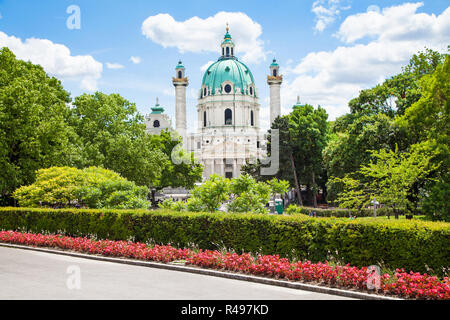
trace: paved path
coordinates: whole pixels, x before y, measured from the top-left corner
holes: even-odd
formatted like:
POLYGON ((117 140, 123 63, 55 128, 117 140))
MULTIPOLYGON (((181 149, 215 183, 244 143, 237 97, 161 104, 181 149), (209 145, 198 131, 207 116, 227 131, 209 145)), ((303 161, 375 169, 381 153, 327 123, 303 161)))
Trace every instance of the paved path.
POLYGON ((168 270, 106 262, 13 248, 0 247, 0 299, 106 299, 197 300, 262 300, 266 299, 285 300, 343 300, 348 298, 312 292, 235 280, 168 270), (79 270, 80 288, 76 289, 77 283, 75 276, 79 270))

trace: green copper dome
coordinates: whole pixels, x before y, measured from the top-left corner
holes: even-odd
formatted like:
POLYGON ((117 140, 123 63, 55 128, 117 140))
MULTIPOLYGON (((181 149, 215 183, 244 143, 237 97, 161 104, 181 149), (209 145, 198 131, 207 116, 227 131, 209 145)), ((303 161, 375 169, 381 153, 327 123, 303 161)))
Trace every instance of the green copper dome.
POLYGON ((221 58, 210 66, 209 67, 203 76, 202 87, 205 86, 212 90, 213 95, 217 92, 217 89, 220 89, 225 81, 229 81, 233 83, 235 88, 239 88, 243 94, 245 89, 246 91, 250 85, 254 85, 254 79, 252 73, 246 65, 239 61, 235 58, 221 58))
MULTIPOLYGON (((225 37, 221 45, 222 57, 208 67, 203 77, 202 84, 201 97, 209 93, 214 94, 221 93, 221 89, 223 86, 224 82, 231 82, 233 85, 240 93, 254 95, 255 87, 254 79, 252 74, 248 67, 237 59, 234 55, 234 44, 229 33, 228 23, 227 25, 225 37), (206 90, 203 88, 205 87, 209 88, 206 90), (253 87, 251 90, 249 86, 253 87)), ((225 90, 228 94, 229 86, 225 86, 225 90)), ((235 93, 233 91, 229 93, 235 93)))

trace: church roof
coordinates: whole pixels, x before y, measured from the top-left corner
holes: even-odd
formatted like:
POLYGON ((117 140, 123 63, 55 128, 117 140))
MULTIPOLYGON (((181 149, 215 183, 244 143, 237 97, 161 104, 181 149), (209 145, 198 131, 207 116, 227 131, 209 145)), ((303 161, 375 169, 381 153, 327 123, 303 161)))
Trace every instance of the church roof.
POLYGON ((206 86, 212 89, 214 93, 219 87, 220 89, 224 81, 230 81, 234 84, 235 88, 240 88, 242 93, 248 86, 254 84, 254 79, 252 74, 250 70, 246 65, 239 61, 235 58, 228 58, 226 59, 221 59, 210 66, 205 73, 203 78, 202 85, 206 86))
POLYGON ((152 110, 151 114, 160 114, 164 113, 164 108, 159 105, 158 97, 156 101, 155 107, 152 107, 151 110, 152 110))
MULTIPOLYGON (((229 81, 233 83, 235 88, 239 88, 242 94, 250 85, 254 85, 254 78, 249 68, 243 63, 239 61, 232 53, 231 55, 222 57, 208 67, 203 77, 202 86, 206 86, 212 90, 213 95, 220 89, 225 81, 229 81)), ((228 25, 227 27, 227 31, 225 35, 223 44, 228 42, 232 45, 232 38, 228 31, 228 25)))

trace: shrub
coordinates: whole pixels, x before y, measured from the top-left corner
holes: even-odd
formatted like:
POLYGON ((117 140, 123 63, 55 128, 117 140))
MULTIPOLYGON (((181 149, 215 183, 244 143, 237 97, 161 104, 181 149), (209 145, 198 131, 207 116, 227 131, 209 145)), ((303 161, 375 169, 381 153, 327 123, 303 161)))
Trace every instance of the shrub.
POLYGON ((37 171, 37 177, 35 183, 18 188, 13 195, 18 201, 20 206, 35 207, 43 206, 46 207, 64 207, 85 206, 91 208, 149 208, 149 203, 146 199, 148 191, 147 187, 142 187, 136 186, 134 182, 129 181, 113 171, 97 167, 91 167, 81 170, 69 167, 52 167, 47 169, 41 169, 37 171))
POLYGON ((284 216, 272 215, 174 212, 166 210, 149 211, 145 210, 118 210, 106 209, 96 210, 12 208, 0 208, 0 229, 11 230, 24 230, 35 233, 49 232, 54 233, 62 232, 71 236, 80 236, 95 235, 98 239, 126 240, 132 237, 137 241, 146 242, 152 240, 160 244, 171 243, 181 248, 194 244, 203 249, 217 249, 223 247, 242 252, 269 254, 278 254, 283 257, 315 261, 333 260, 358 266, 378 264, 391 268, 403 268, 420 272, 429 272, 430 268, 435 274, 443 274, 443 268, 447 268, 450 246, 450 224, 443 222, 430 222, 410 220, 382 220, 369 218, 357 220, 346 220, 329 218, 318 219, 300 215, 294 216, 284 216))

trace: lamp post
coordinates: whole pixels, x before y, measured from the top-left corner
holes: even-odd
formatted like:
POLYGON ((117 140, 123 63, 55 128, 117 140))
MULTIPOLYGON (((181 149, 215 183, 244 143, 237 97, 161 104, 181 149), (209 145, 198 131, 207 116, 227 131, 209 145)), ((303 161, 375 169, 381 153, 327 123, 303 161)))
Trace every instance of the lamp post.
POLYGON ((374 208, 374 217, 376 217, 376 208, 379 203, 380 202, 377 202, 375 198, 370 202, 373 204, 374 208))

